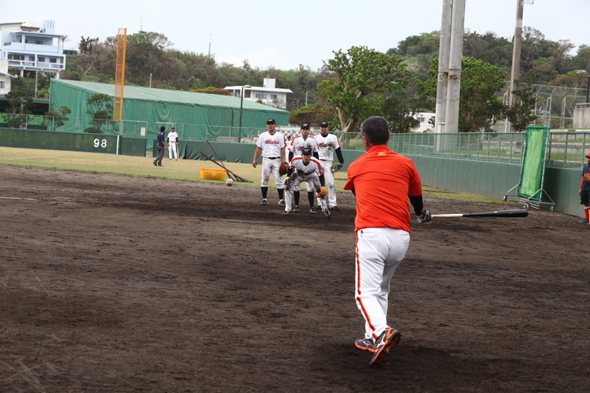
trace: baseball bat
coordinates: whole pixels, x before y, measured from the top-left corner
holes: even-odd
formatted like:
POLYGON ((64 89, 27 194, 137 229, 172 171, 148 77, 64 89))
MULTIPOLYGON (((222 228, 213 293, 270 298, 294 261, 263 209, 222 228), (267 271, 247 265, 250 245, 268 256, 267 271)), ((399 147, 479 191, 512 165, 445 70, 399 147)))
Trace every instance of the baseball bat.
POLYGON ((509 218, 528 217, 528 210, 524 209, 520 209, 518 210, 509 210, 497 211, 474 213, 452 214, 432 214, 432 218, 443 218, 466 217, 505 217, 509 218))

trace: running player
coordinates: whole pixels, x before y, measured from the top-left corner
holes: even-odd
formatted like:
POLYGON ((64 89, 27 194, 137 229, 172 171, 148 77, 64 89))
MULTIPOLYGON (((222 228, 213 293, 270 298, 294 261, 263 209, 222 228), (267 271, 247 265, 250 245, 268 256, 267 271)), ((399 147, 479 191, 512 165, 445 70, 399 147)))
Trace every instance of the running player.
MULTIPOLYGON (((301 135, 294 138, 291 144, 291 151, 289 155, 289 163, 295 157, 300 157, 303 149, 310 148, 314 158, 319 159, 317 144, 314 138, 310 138, 310 123, 303 123, 301 127, 301 135)), ((306 182, 306 186, 308 194, 308 199, 310 206, 310 213, 315 214, 317 213, 313 210, 314 204, 314 190, 312 185, 306 182)), ((298 183, 294 190, 294 204, 295 202, 294 212, 299 212, 300 186, 298 183)))
POLYGON ((341 168, 344 162, 338 138, 334 135, 329 133, 329 125, 325 120, 320 123, 320 134, 314 137, 317 143, 319 154, 319 159, 325 172, 325 180, 328 192, 329 210, 338 210, 336 193, 335 188, 334 174, 332 172, 333 154, 335 151, 341 168))
POLYGON ((282 178, 279 171, 285 152, 285 146, 286 140, 282 133, 276 131, 276 121, 272 118, 267 121, 267 131, 260 135, 257 142, 257 146, 253 161, 253 167, 256 168, 259 155, 262 153, 262 177, 261 184, 262 200, 261 205, 265 206, 268 205, 267 193, 269 180, 271 173, 274 177, 275 183, 277 187, 279 198, 278 205, 285 206, 284 196, 284 186, 282 178))
MULTIPOLYGON (((285 179, 286 197, 285 211, 282 215, 290 215, 291 209, 292 191, 304 181, 315 189, 319 196, 318 199, 322 210, 327 217, 330 218, 330 212, 324 198, 327 192, 325 189, 324 171, 320 163, 316 158, 312 158, 312 152, 311 148, 303 148, 301 156, 293 158, 290 163, 287 178, 285 179)), ((316 213, 312 206, 311 212, 316 213)))
POLYGON ((418 172, 410 159, 389 150, 387 145, 390 135, 386 119, 374 115, 365 120, 361 126, 361 135, 366 152, 348 167, 348 182, 343 189, 351 190, 356 197, 356 206, 355 231, 357 235, 355 281, 355 294, 357 306, 365 319, 365 337, 357 339, 355 344, 358 348, 374 352, 370 365, 378 368, 389 359, 390 352, 397 344, 401 337, 400 333, 387 325, 388 296, 390 288, 390 282, 396 269, 404 258, 408 248, 410 239, 410 202, 421 224, 431 220, 430 212, 423 208, 421 182, 418 172))

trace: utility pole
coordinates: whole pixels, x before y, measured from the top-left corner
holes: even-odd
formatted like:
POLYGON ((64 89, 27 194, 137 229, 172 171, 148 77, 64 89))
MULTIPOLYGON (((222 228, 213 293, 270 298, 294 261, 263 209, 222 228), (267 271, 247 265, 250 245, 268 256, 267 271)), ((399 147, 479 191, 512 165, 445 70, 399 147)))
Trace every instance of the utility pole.
POLYGON ((210 59, 211 55, 211 48, 212 34, 210 34, 210 38, 209 49, 208 56, 210 59))
POLYGON ((450 45, 451 29, 452 3, 453 0, 443 0, 443 5, 440 37, 439 60, 436 105, 435 129, 434 131, 438 133, 444 133, 446 121, 447 99, 448 80, 449 68, 450 45))
POLYGON ((452 11, 451 33, 448 82, 447 103, 445 132, 450 133, 454 133, 458 132, 459 109, 460 103, 461 69, 465 11, 465 0, 453 0, 452 11))
POLYGON ((509 102, 510 107, 516 99, 514 96, 513 92, 515 88, 515 80, 519 79, 520 75, 520 61, 522 38, 523 16, 524 4, 524 0, 517 0, 516 26, 515 30, 512 61, 510 89, 509 102))

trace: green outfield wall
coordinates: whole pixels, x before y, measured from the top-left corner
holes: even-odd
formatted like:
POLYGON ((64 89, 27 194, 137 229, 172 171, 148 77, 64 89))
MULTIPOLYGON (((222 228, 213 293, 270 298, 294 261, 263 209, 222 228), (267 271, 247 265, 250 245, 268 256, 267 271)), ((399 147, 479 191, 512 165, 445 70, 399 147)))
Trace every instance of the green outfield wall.
MULTIPOLYGON (((57 132, 51 131, 31 130, 0 128, 0 146, 39 149, 62 150, 116 154, 117 148, 117 136, 98 134, 57 132)), ((141 156, 145 156, 146 138, 139 138, 121 137, 119 141, 119 153, 124 155, 141 156)))

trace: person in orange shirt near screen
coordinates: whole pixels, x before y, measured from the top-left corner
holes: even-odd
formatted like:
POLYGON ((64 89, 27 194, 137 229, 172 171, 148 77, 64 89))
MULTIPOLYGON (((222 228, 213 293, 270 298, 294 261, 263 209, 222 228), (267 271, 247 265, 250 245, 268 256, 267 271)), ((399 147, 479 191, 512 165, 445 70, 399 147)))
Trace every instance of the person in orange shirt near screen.
POLYGON ((355 231, 357 235, 355 285, 355 294, 357 306, 365 319, 365 337, 356 340, 355 344, 358 348, 374 352, 369 366, 379 367, 388 360, 391 349, 395 347, 401 338, 401 333, 387 324, 388 295, 390 290, 390 282, 396 269, 405 256, 410 242, 410 202, 421 224, 431 220, 430 212, 423 208, 421 180, 412 160, 399 154, 392 152, 387 146, 390 134, 386 119, 374 115, 361 124, 361 133, 366 152, 348 167, 348 181, 344 188, 353 192, 357 200, 356 206, 355 231))

